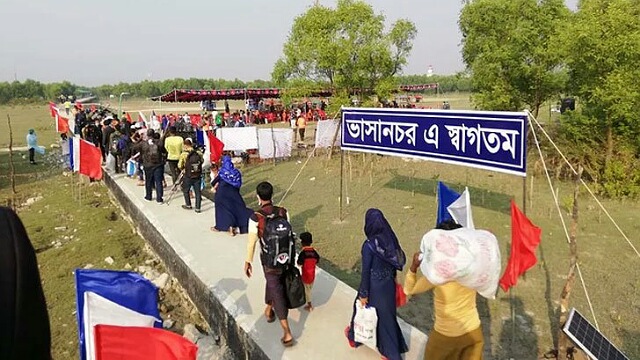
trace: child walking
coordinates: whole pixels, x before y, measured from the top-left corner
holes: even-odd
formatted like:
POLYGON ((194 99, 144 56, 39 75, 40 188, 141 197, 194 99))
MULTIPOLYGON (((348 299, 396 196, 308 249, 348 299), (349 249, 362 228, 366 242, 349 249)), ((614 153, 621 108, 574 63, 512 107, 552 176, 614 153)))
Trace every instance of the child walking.
POLYGON ((312 234, 308 232, 300 234, 302 249, 298 257, 297 264, 302 266, 302 279, 305 289, 305 295, 307 303, 304 307, 305 310, 309 311, 313 310, 311 294, 315 277, 315 272, 316 266, 320 258, 317 252, 312 246, 313 241, 312 238, 312 234))

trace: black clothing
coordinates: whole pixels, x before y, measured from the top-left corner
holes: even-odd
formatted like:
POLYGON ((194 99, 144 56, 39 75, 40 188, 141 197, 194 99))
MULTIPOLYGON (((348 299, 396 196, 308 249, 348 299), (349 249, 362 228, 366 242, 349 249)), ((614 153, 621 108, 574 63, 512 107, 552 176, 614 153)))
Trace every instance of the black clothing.
POLYGON ((35 252, 21 220, 12 210, 0 207, 0 336, 0 358, 4 360, 39 359, 51 360, 50 348, 51 344, 49 319, 43 290, 41 284, 35 252))

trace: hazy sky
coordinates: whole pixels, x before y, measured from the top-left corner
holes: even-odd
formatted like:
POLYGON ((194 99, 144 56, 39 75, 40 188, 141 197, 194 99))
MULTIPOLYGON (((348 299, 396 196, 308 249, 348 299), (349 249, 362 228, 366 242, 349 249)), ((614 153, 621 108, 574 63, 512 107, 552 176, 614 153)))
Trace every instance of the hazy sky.
MULTIPOLYGON (((30 78, 45 82, 67 80, 89 86, 110 83, 140 81, 146 79, 156 80, 179 77, 236 78, 243 80, 268 79, 273 65, 280 55, 294 17, 310 6, 314 0, 112 0, 108 1, 50 0, 0 0, 0 12, 3 16, 0 27, 0 81, 12 81, 15 73, 20 81, 30 78)), ((416 24, 418 32, 405 74, 424 73, 431 64, 437 74, 450 74, 464 69, 460 54, 460 35, 457 22, 462 0, 367 0, 376 10, 386 16, 388 24, 399 18, 408 18, 416 24)), ((319 0, 324 5, 334 5, 336 0, 319 0)), ((575 7, 576 0, 566 0, 570 7, 575 7)))

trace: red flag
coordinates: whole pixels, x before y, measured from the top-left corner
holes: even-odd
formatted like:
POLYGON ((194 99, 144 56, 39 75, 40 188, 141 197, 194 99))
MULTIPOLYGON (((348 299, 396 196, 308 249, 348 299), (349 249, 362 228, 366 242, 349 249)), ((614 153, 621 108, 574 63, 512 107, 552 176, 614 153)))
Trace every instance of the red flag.
POLYGON ((175 360, 195 360, 197 353, 197 346, 181 336, 166 330, 154 328, 140 327, 126 327, 106 325, 95 325, 96 357, 97 360, 143 360, 152 359, 175 360))
POLYGON ((129 113, 125 113, 126 118, 129 123, 133 123, 131 116, 129 113))
POLYGON ((55 103, 51 102, 49 102, 49 106, 51 117, 55 118, 55 117, 57 113, 57 108, 55 103))
POLYGON ((211 130, 206 132, 209 141, 210 149, 210 161, 213 163, 217 163, 221 158, 223 154, 224 147, 224 143, 217 138, 211 130))
POLYGON ((502 289, 506 291, 511 287, 516 285, 519 276, 523 274, 537 263, 535 252, 541 240, 541 229, 534 225, 518 208, 512 199, 511 204, 512 240, 510 257, 505 272, 499 282, 502 289))
POLYGON ((90 108, 91 113, 92 112, 95 112, 96 111, 96 107, 93 103, 90 108))
POLYGON ((79 139, 79 173, 87 176, 94 179, 98 180, 102 178, 102 166, 101 168, 102 157, 101 150, 93 144, 86 141, 82 139, 79 139))
POLYGON ((69 119, 63 117, 56 111, 55 117, 56 121, 56 131, 59 133, 68 133, 70 130, 69 123, 69 119))

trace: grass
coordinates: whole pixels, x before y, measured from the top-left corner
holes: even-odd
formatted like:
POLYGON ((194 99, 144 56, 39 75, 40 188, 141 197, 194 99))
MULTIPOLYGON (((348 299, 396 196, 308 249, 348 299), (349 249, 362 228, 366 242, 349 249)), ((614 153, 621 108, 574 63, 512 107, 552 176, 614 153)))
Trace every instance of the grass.
POLYGON ((0 150, 9 146, 9 130, 7 122, 7 115, 10 115, 13 134, 13 146, 18 147, 26 146, 26 136, 30 128, 35 129, 38 137, 38 141, 39 145, 49 148, 49 145, 57 141, 58 137, 55 131, 55 124, 49 113, 48 104, 32 104, 28 105, 0 105, 0 150))
MULTIPOLYGON (((504 265, 507 261, 510 237, 509 200, 514 197, 521 205, 522 178, 429 162, 406 161, 396 158, 352 153, 345 155, 344 186, 348 205, 344 204, 344 221, 338 221, 339 201, 340 156, 336 154, 329 162, 325 156, 312 158, 282 204, 291 210, 293 225, 297 232, 308 231, 314 233, 314 242, 322 258, 321 266, 354 287, 359 285, 360 247, 364 239, 363 218, 367 208, 376 207, 382 210, 395 230, 408 256, 418 250, 421 236, 435 225, 437 180, 442 180, 461 192, 466 185, 470 189, 476 227, 492 230, 499 238, 504 265)), ((538 252, 539 262, 519 283, 513 292, 516 315, 516 332, 512 332, 508 294, 500 291, 496 300, 479 299, 478 303, 490 348, 487 353, 492 358, 534 359, 554 347, 554 340, 557 334, 557 302, 568 271, 568 245, 546 181, 535 173, 527 182, 527 187, 533 186, 527 215, 543 230, 543 239, 538 252), (513 335, 515 346, 510 348, 513 335)), ((601 330, 632 358, 640 357, 640 261, 590 197, 583 192, 579 199, 580 213, 578 236, 579 261, 601 330)), ((243 168, 244 184, 242 190, 248 205, 255 202, 254 189, 258 182, 267 180, 273 183, 277 191, 274 198, 279 201, 304 163, 289 161, 275 165, 266 164, 243 168)), ((640 205, 633 202, 602 201, 638 247, 640 205)), ((424 331, 429 331, 433 324, 433 307, 431 294, 418 296, 399 312, 403 318, 424 331)), ((569 303, 592 320, 581 284, 577 279, 569 303)), ((564 203, 571 198, 572 184, 554 182, 564 203)), ((566 209, 562 209, 565 222, 571 223, 566 209)))

